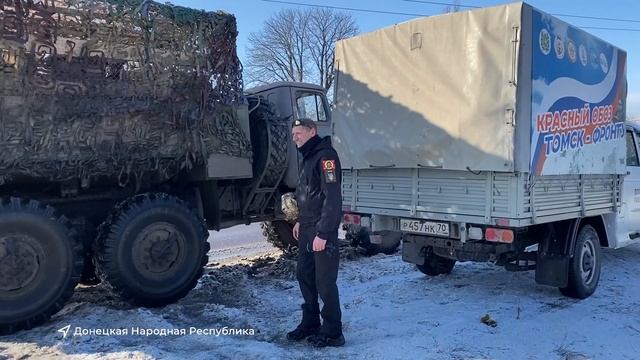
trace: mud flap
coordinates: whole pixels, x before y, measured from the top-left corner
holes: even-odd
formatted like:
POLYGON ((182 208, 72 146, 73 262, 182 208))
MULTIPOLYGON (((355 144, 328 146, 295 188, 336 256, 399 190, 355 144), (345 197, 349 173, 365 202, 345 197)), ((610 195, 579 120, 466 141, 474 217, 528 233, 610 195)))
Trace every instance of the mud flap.
POLYGON ((548 224, 548 228, 544 239, 540 243, 537 257, 535 279, 536 283, 546 285, 562 288, 567 286, 568 282, 569 267, 571 258, 573 256, 579 220, 572 220, 559 222, 548 224))
POLYGON ((567 256, 541 256, 539 252, 538 256, 535 277, 536 283, 546 285, 557 287, 566 287, 568 283, 569 257, 567 256))
POLYGON ((425 259, 425 253, 424 244, 420 241, 418 237, 408 234, 404 234, 402 241, 402 260, 406 262, 412 263, 418 265, 424 265, 425 259))

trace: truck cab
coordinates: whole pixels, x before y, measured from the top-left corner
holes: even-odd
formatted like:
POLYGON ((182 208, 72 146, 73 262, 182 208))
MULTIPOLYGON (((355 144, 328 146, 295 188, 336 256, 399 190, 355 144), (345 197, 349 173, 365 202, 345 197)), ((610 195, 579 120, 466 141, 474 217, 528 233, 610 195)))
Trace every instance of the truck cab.
MULTIPOLYGON (((313 84, 294 82, 277 82, 266 85, 255 87, 245 91, 247 96, 259 96, 271 104, 278 118, 286 120, 289 125, 296 119, 303 118, 309 118, 316 122, 319 136, 323 137, 332 135, 332 125, 330 109, 326 97, 326 91, 323 87, 313 84)), ((299 155, 294 144, 291 140, 290 128, 287 133, 288 149, 287 158, 289 159, 287 171, 283 179, 283 185, 291 189, 296 188, 298 169, 299 155), (298 161, 291 161, 294 159, 298 161)))
POLYGON ((616 212, 604 215, 605 224, 607 229, 608 247, 613 248, 620 248, 635 242, 640 242, 640 136, 640 124, 634 123, 627 123, 625 136, 627 156, 626 159, 627 171, 623 183, 621 195, 621 205, 616 212))

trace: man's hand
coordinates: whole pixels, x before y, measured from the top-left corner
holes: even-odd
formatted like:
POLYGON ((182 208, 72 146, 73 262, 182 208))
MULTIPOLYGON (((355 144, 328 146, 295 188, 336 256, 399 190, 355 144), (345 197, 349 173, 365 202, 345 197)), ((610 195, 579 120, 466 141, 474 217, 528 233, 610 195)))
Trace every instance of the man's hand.
POLYGON ((293 237, 297 240, 299 240, 299 231, 300 225, 297 221, 293 228, 293 237))
POLYGON ((326 243, 327 241, 316 236, 313 241, 313 251, 318 252, 325 250, 326 243))

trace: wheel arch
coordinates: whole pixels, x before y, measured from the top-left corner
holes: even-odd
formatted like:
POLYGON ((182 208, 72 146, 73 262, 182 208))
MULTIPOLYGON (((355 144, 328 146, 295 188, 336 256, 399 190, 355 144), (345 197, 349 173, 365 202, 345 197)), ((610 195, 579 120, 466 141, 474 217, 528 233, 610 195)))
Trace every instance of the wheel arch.
POLYGON ((609 247, 609 238, 608 233, 603 216, 599 215, 598 216, 590 217, 581 219, 579 225, 578 229, 582 227, 584 224, 588 224, 594 227, 598 235, 601 248, 602 247, 609 247))

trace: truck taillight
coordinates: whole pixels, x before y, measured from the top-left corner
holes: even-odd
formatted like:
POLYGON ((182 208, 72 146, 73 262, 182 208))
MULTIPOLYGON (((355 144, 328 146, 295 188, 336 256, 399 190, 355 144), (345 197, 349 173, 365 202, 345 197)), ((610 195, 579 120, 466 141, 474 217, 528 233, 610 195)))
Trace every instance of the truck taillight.
POLYGON ((469 227, 468 232, 468 236, 470 239, 477 240, 482 240, 483 238, 483 232, 482 228, 476 227, 469 227))
POLYGON ((512 230, 502 229, 490 228, 485 229, 485 238, 487 241, 505 243, 513 243, 514 239, 514 233, 512 230))
POLYGON ((343 217, 343 224, 360 225, 361 223, 361 216, 357 214, 353 214, 345 213, 343 217))

